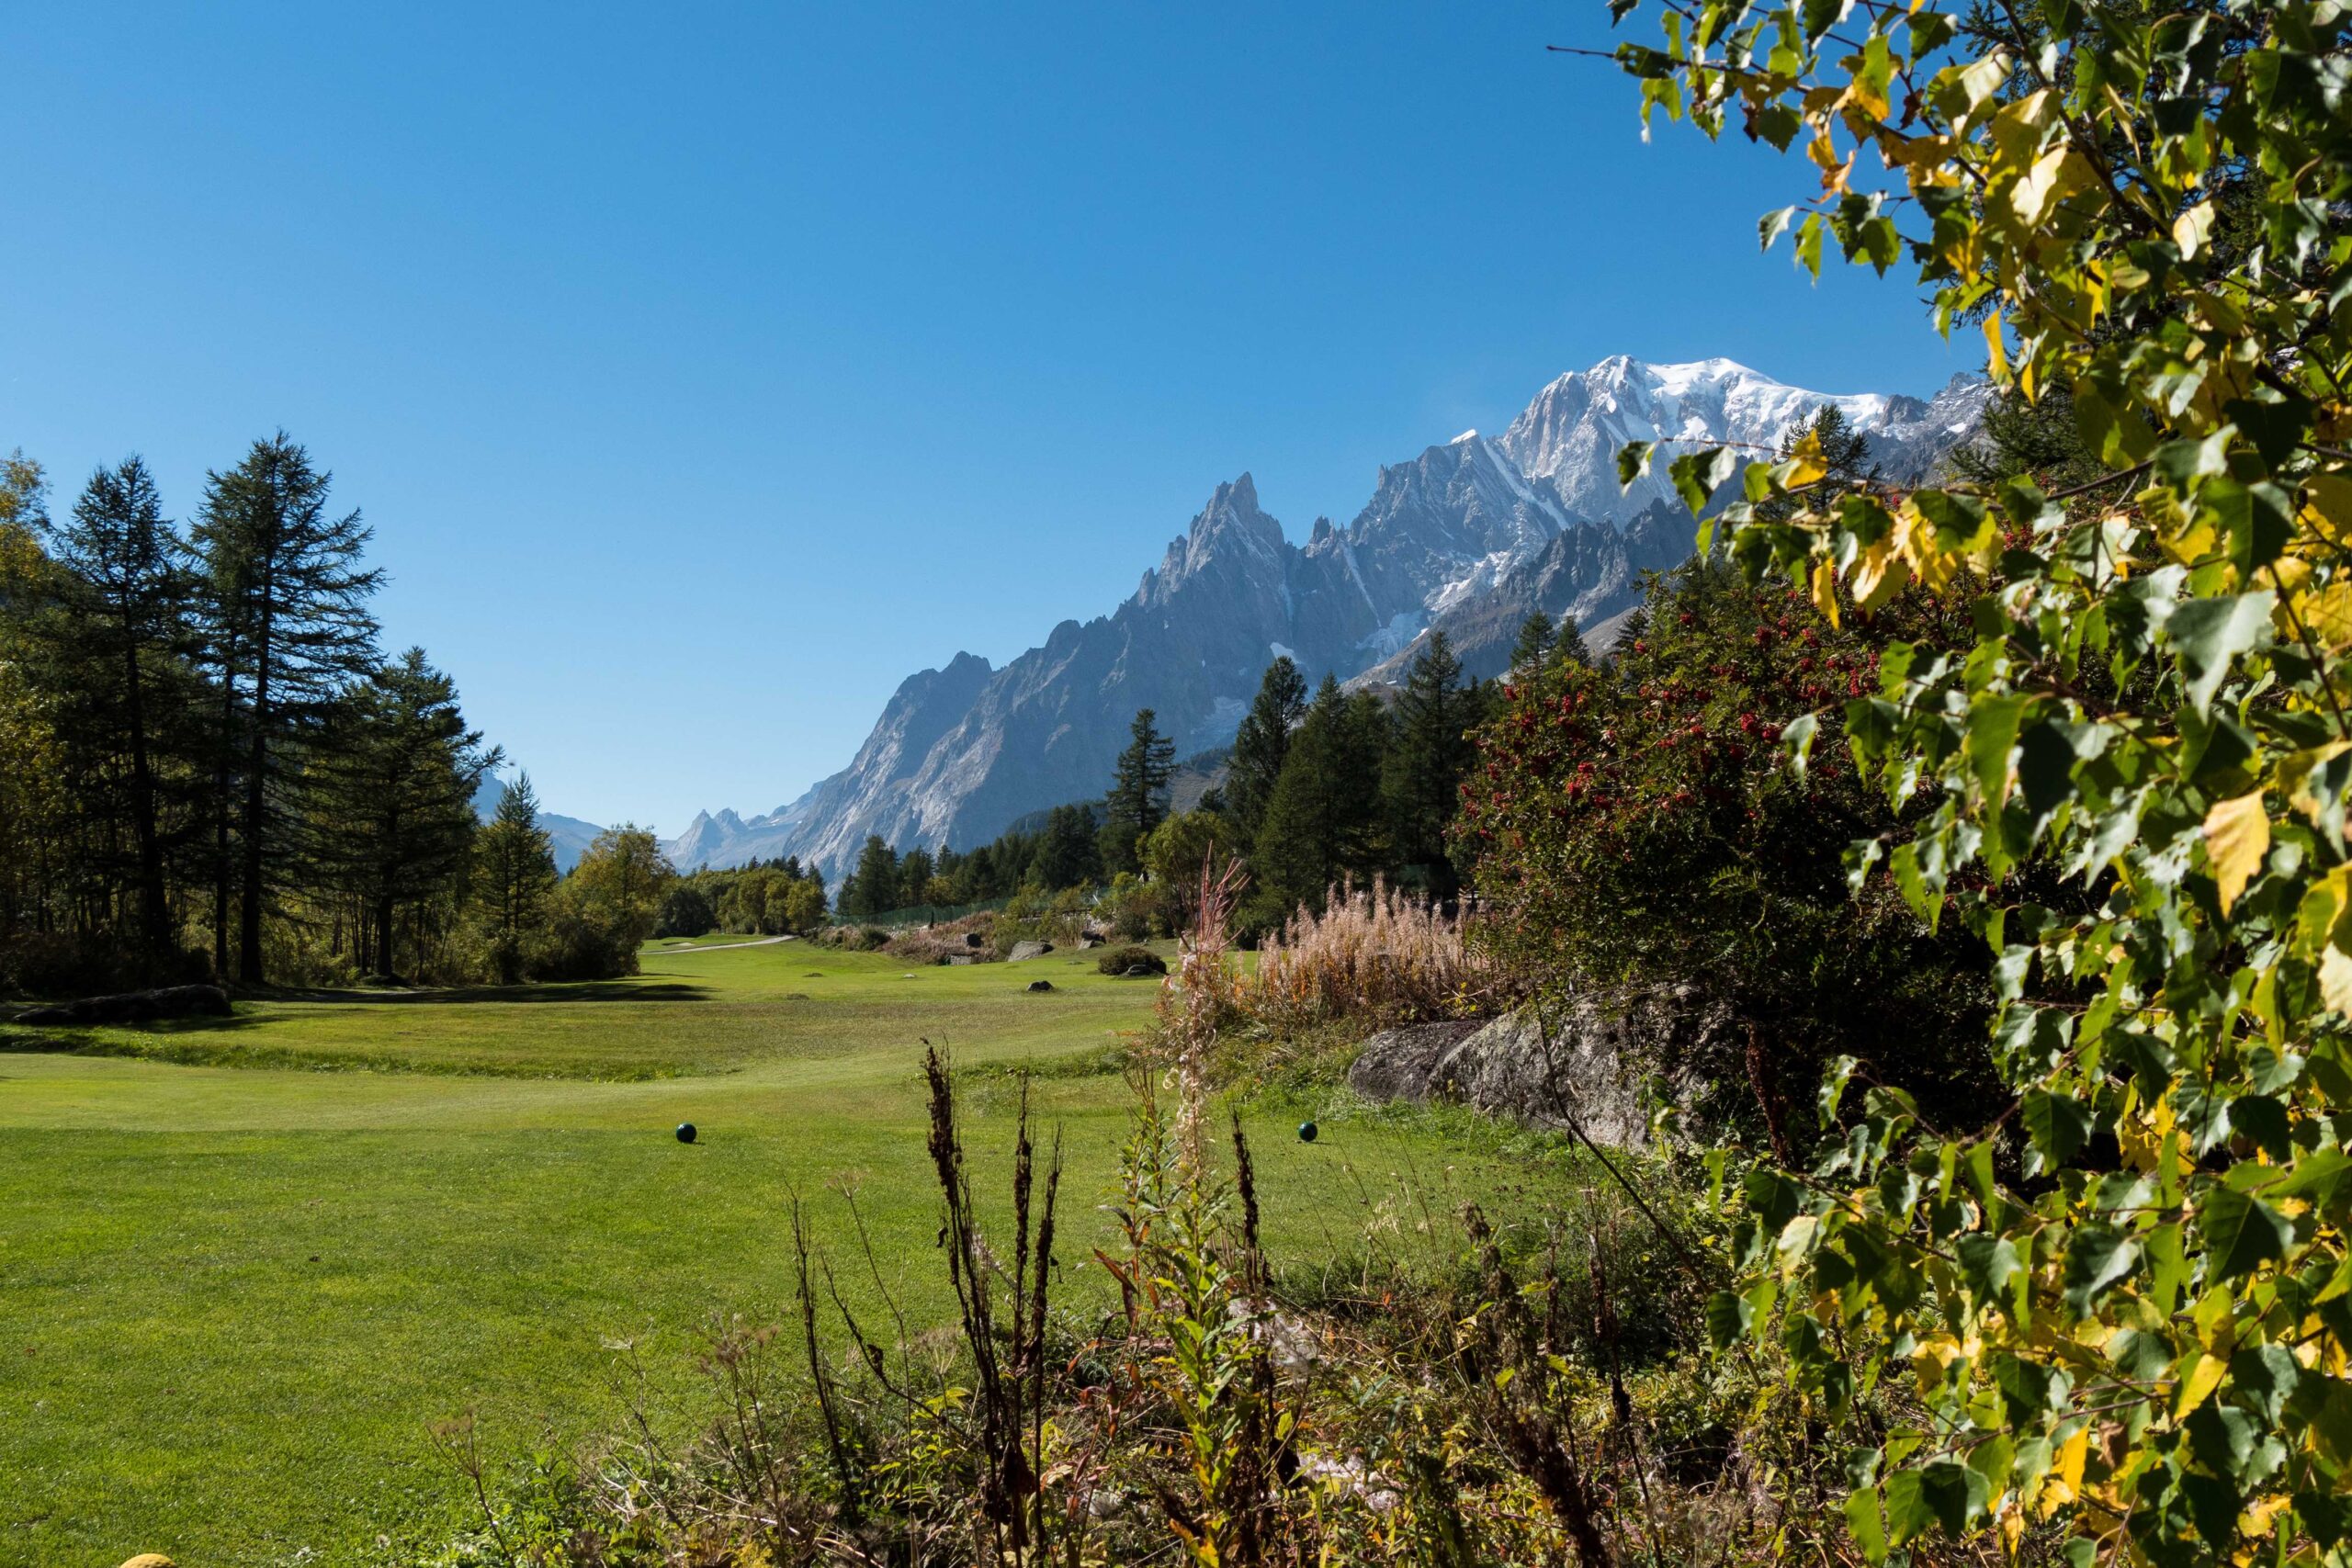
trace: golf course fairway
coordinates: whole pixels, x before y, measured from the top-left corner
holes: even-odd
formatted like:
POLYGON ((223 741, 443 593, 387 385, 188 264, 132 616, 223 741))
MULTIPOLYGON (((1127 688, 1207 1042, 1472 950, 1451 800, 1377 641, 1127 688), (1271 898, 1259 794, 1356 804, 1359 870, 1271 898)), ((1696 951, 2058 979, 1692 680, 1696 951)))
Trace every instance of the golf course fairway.
MULTIPOLYGON (((1108 1294, 1094 1264, 1131 1100, 1115 1048, 1149 1020, 1155 984, 1098 976, 1089 955, 909 971, 900 959, 789 943, 645 952, 641 976, 611 984, 444 993, 354 993, 240 1005, 237 1019, 143 1030, 0 1031, 0 1565, 113 1564, 143 1551, 195 1564, 402 1562, 463 1518, 458 1485, 427 1438, 431 1423, 474 1412, 485 1452, 501 1464, 613 1427, 623 1413, 617 1346, 634 1346, 662 1420, 695 1424, 696 1335, 725 1314, 781 1321, 790 1305, 789 1206, 797 1193, 835 1257, 855 1247, 844 1191, 855 1194, 884 1281, 920 1327, 946 1307, 919 1061, 926 1039, 953 1056, 983 1206, 1001 1198, 1020 1066, 1033 1066, 1035 1110, 1064 1140, 1062 1301, 1076 1310, 1108 1294)), ((1424 1116, 1322 1107, 1319 1142, 1298 1139, 1299 1107, 1244 1103, 1272 1252, 1339 1259, 1361 1250, 1367 1224, 1440 1210, 1511 1179, 1508 1166, 1460 1157, 1424 1116)), ((881 1306, 862 1255, 840 1278, 853 1306, 881 1306)))

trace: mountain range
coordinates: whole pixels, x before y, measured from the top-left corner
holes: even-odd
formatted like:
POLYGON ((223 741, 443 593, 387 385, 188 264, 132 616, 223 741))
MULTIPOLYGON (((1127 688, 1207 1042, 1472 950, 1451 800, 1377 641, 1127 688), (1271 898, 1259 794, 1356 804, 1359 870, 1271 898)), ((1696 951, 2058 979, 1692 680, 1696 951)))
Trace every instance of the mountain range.
POLYGON ((1287 654, 1314 682, 1328 672, 1349 683, 1396 681, 1433 631, 1443 630, 1471 675, 1501 673, 1520 625, 1532 610, 1573 616, 1589 642, 1603 647, 1641 596, 1643 573, 1675 567, 1691 553, 1694 524, 1665 477, 1673 452, 1731 442, 1768 450, 1826 402, 1869 437, 1872 457, 1890 481, 1914 482, 1980 431, 1989 388, 1980 377, 1959 376, 1930 399, 1880 393, 1831 396, 1785 385, 1726 359, 1655 366, 1621 355, 1553 380, 1496 437, 1471 431, 1381 470, 1370 500, 1345 528, 1319 517, 1300 547, 1261 508, 1250 473, 1221 485, 1125 602, 1092 621, 1067 620, 1001 669, 969 652, 903 682, 850 765, 765 816, 706 811, 664 849, 682 870, 795 854, 838 880, 869 833, 901 848, 983 843, 1026 812, 1101 794, 1137 708, 1150 707, 1184 756, 1228 743, 1270 660, 1287 654), (1614 454, 1632 440, 1661 444, 1654 471, 1620 489, 1614 454))

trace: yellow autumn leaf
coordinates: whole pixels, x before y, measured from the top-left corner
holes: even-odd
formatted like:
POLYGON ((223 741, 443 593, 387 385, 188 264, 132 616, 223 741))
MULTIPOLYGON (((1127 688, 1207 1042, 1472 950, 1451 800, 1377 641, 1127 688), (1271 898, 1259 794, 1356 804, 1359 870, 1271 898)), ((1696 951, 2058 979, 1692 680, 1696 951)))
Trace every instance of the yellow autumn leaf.
POLYGON ((2340 948, 2331 945, 2324 951, 2319 969, 2319 979, 2323 1001, 2330 1010, 2352 1017, 2352 955, 2348 955, 2340 948))
POLYGON ((1897 551, 1896 544, 1891 534, 1871 543, 1860 552, 1850 571, 1849 587, 1860 609, 1872 612, 1903 588, 1910 577, 1909 569, 1897 551))
POLYGON ((2192 1164, 2176 1134, 2177 1119, 2169 1102, 2159 1099, 2141 1115, 2118 1123, 2117 1136, 2125 1162, 2138 1170, 2166 1181, 2185 1175, 2192 1164))
POLYGON ((2217 883, 2221 908, 2226 915, 2258 868, 2270 845, 2270 828, 2260 790, 2214 805, 2204 820, 2203 832, 2217 883))
POLYGON ((2034 160, 2010 188, 2010 203, 2019 226, 2027 230, 2039 226, 2074 182, 2065 176, 2073 175, 2067 162, 2074 156, 2064 146, 2053 147, 2034 160))
POLYGON ((2331 541, 2339 544, 2352 541, 2352 476, 2336 473, 2314 474, 2304 480, 2302 487, 2304 499, 2299 520, 2331 541))
POLYGON ((2352 582, 2337 580, 2317 592, 2306 593, 2293 600, 2294 617, 2324 651, 2334 653, 2352 644, 2352 582))
POLYGON ((1811 579, 1812 601, 1834 627, 1839 625, 1839 610, 1837 594, 1837 573, 1834 564, 1826 558, 1815 564, 1811 579))
MULTIPOLYGON (((2281 760, 2277 770, 2278 786, 2291 807, 2317 823, 2323 804, 2309 789, 2310 777, 2317 769, 2352 748, 2352 742, 2336 740, 2319 747, 2295 752, 2281 760)), ((2344 868, 2338 868, 2333 875, 2340 882, 2344 868)))
POLYGON ((1988 375, 1996 383, 2007 380, 2009 371, 2002 313, 1996 310, 1986 318, 1983 329, 1988 346, 1988 375))
POLYGON ((2172 229, 2173 237, 2185 260, 2192 259, 2203 246, 2214 222, 2215 211, 2212 201, 2207 200, 2187 209, 2175 220, 2172 229))
POLYGON ((1907 499, 1897 514, 1894 536, 1896 550, 1928 592, 1939 594, 1957 574, 1956 559, 1940 549, 1932 523, 1907 499))
POLYGON ((2227 1371, 2227 1362, 2209 1352, 2200 1352, 2194 1365, 2179 1384, 2172 1414, 2175 1421, 2182 1420, 2208 1397, 2220 1383, 2227 1371))
POLYGON ((2075 1500, 2080 1494, 2090 1428, 2086 1425, 2061 1444, 2055 1453, 2050 1473, 2043 1483, 2039 1498, 2039 1511, 2046 1517, 2075 1500))
POLYGON ((1817 430, 1808 429, 1785 460, 1781 464, 1775 476, 1783 486, 1792 490, 1816 482, 1828 473, 1828 465, 1817 430))
POLYGON ((2271 1532, 2276 1519, 2293 1501, 2289 1495, 2279 1493, 2263 1496, 2248 1506, 2240 1515, 2238 1523, 2241 1534, 2249 1538, 2267 1537, 2271 1532))

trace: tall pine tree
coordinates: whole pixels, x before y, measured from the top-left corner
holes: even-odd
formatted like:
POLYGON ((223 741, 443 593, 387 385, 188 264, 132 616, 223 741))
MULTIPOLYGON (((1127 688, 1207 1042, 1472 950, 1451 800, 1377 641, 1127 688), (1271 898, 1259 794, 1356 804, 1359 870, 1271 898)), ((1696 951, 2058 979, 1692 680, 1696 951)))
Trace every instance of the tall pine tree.
POLYGON ((1287 657, 1279 657, 1265 671, 1259 692, 1237 730, 1223 793, 1226 812, 1234 818, 1245 841, 1254 836, 1261 823, 1293 739, 1291 734, 1306 712, 1307 686, 1296 665, 1287 657))
POLYGON ((113 857, 119 826, 143 969, 150 972, 176 945, 166 886, 164 793, 177 781, 189 693, 182 675, 188 637, 189 585, 181 542, 164 514, 159 491, 142 460, 134 457, 93 474, 67 520, 51 532, 62 613, 52 620, 63 701, 56 719, 68 753, 74 796, 85 814, 100 819, 95 859, 101 870, 113 857))
POLYGON ((899 855, 879 835, 868 834, 853 874, 853 880, 844 889, 843 912, 861 917, 872 917, 900 907, 899 855))
POLYGON ((550 836, 537 825, 537 800, 526 773, 503 789, 493 819, 481 829, 474 845, 473 886, 476 908, 486 935, 492 961, 501 984, 513 985, 524 979, 530 944, 542 929, 558 880, 550 836))
POLYGON ((1432 633, 1423 652, 1414 660, 1395 708, 1395 737, 1383 771, 1383 790, 1388 824, 1390 858, 1402 883, 1450 899, 1459 889, 1458 876, 1446 851, 1445 834, 1457 808, 1461 781, 1476 750, 1467 735, 1478 717, 1478 693, 1460 685, 1461 666, 1442 631, 1432 633))
POLYGON ((239 893, 236 974, 245 984, 264 983, 263 923, 280 882, 290 874, 300 851, 300 753, 319 739, 343 685, 372 663, 376 624, 367 606, 381 580, 380 571, 358 565, 370 534, 356 511, 336 517, 327 512, 331 476, 314 468, 306 450, 282 432, 256 443, 238 468, 209 476, 206 500, 193 536, 213 602, 208 627, 217 645, 212 663, 222 680, 226 729, 220 770, 223 786, 234 780, 235 877, 239 893))
POLYGON ((1534 669, 1546 662, 1554 650, 1556 630, 1551 616, 1538 607, 1521 624, 1509 666, 1514 670, 1534 669))
POLYGON ((324 829, 317 852, 327 882, 355 897, 366 913, 373 951, 361 953, 380 976, 396 976, 398 922, 401 910, 439 899, 455 906, 458 882, 478 828, 472 797, 501 756, 464 724, 453 681, 428 663, 422 648, 413 648, 352 688, 313 766, 317 819, 324 829))
POLYGON ((1328 890, 1344 878, 1369 874, 1380 865, 1382 758, 1387 744, 1388 717, 1378 698, 1368 692, 1348 698, 1328 673, 1295 734, 1256 838, 1251 863, 1261 893, 1261 908, 1278 913, 1300 904, 1320 908, 1328 890))
POLYGON ((1131 741, 1117 759, 1113 786, 1104 802, 1104 820, 1101 835, 1101 859, 1106 874, 1135 874, 1141 870, 1138 845, 1168 816, 1170 783, 1175 771, 1173 741, 1156 731, 1154 710, 1147 708, 1137 711, 1131 727, 1131 741))
POLYGON ((1102 879, 1103 872, 1099 836, 1100 825, 1091 807, 1081 805, 1067 805, 1052 808, 1024 868, 1006 875, 1000 892, 1012 892, 1023 876, 1048 893, 1090 886, 1102 879))
POLYGON ((1592 654, 1572 615, 1564 615, 1558 624, 1552 649, 1552 657, 1556 661, 1570 661, 1590 667, 1594 662, 1592 654))

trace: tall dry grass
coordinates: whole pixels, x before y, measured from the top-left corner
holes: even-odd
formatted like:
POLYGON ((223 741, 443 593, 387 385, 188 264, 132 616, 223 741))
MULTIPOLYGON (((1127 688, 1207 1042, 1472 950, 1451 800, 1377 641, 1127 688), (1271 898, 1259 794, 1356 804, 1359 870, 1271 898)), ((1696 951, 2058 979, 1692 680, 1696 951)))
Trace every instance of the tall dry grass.
POLYGON ((1166 1067, 1172 1075, 1179 1102, 1175 1126, 1178 1145, 1196 1178, 1200 1169, 1202 1123, 1207 1101, 1209 1064, 1224 1023, 1238 1013, 1237 994, 1241 980, 1228 961, 1230 919, 1246 880, 1238 862, 1229 860, 1219 873, 1211 859, 1204 859, 1200 876, 1192 928, 1181 941, 1179 964, 1163 982, 1157 1008, 1159 1048, 1167 1054, 1166 1067))
POLYGON ((1478 1016, 1502 1010, 1517 998, 1502 967, 1468 942, 1468 918, 1392 888, 1377 877, 1369 888, 1344 886, 1332 889, 1321 913, 1301 906, 1276 935, 1261 945, 1256 972, 1237 981, 1233 1001, 1239 1010, 1256 1021, 1281 1029, 1342 1018, 1383 1024, 1478 1016))

